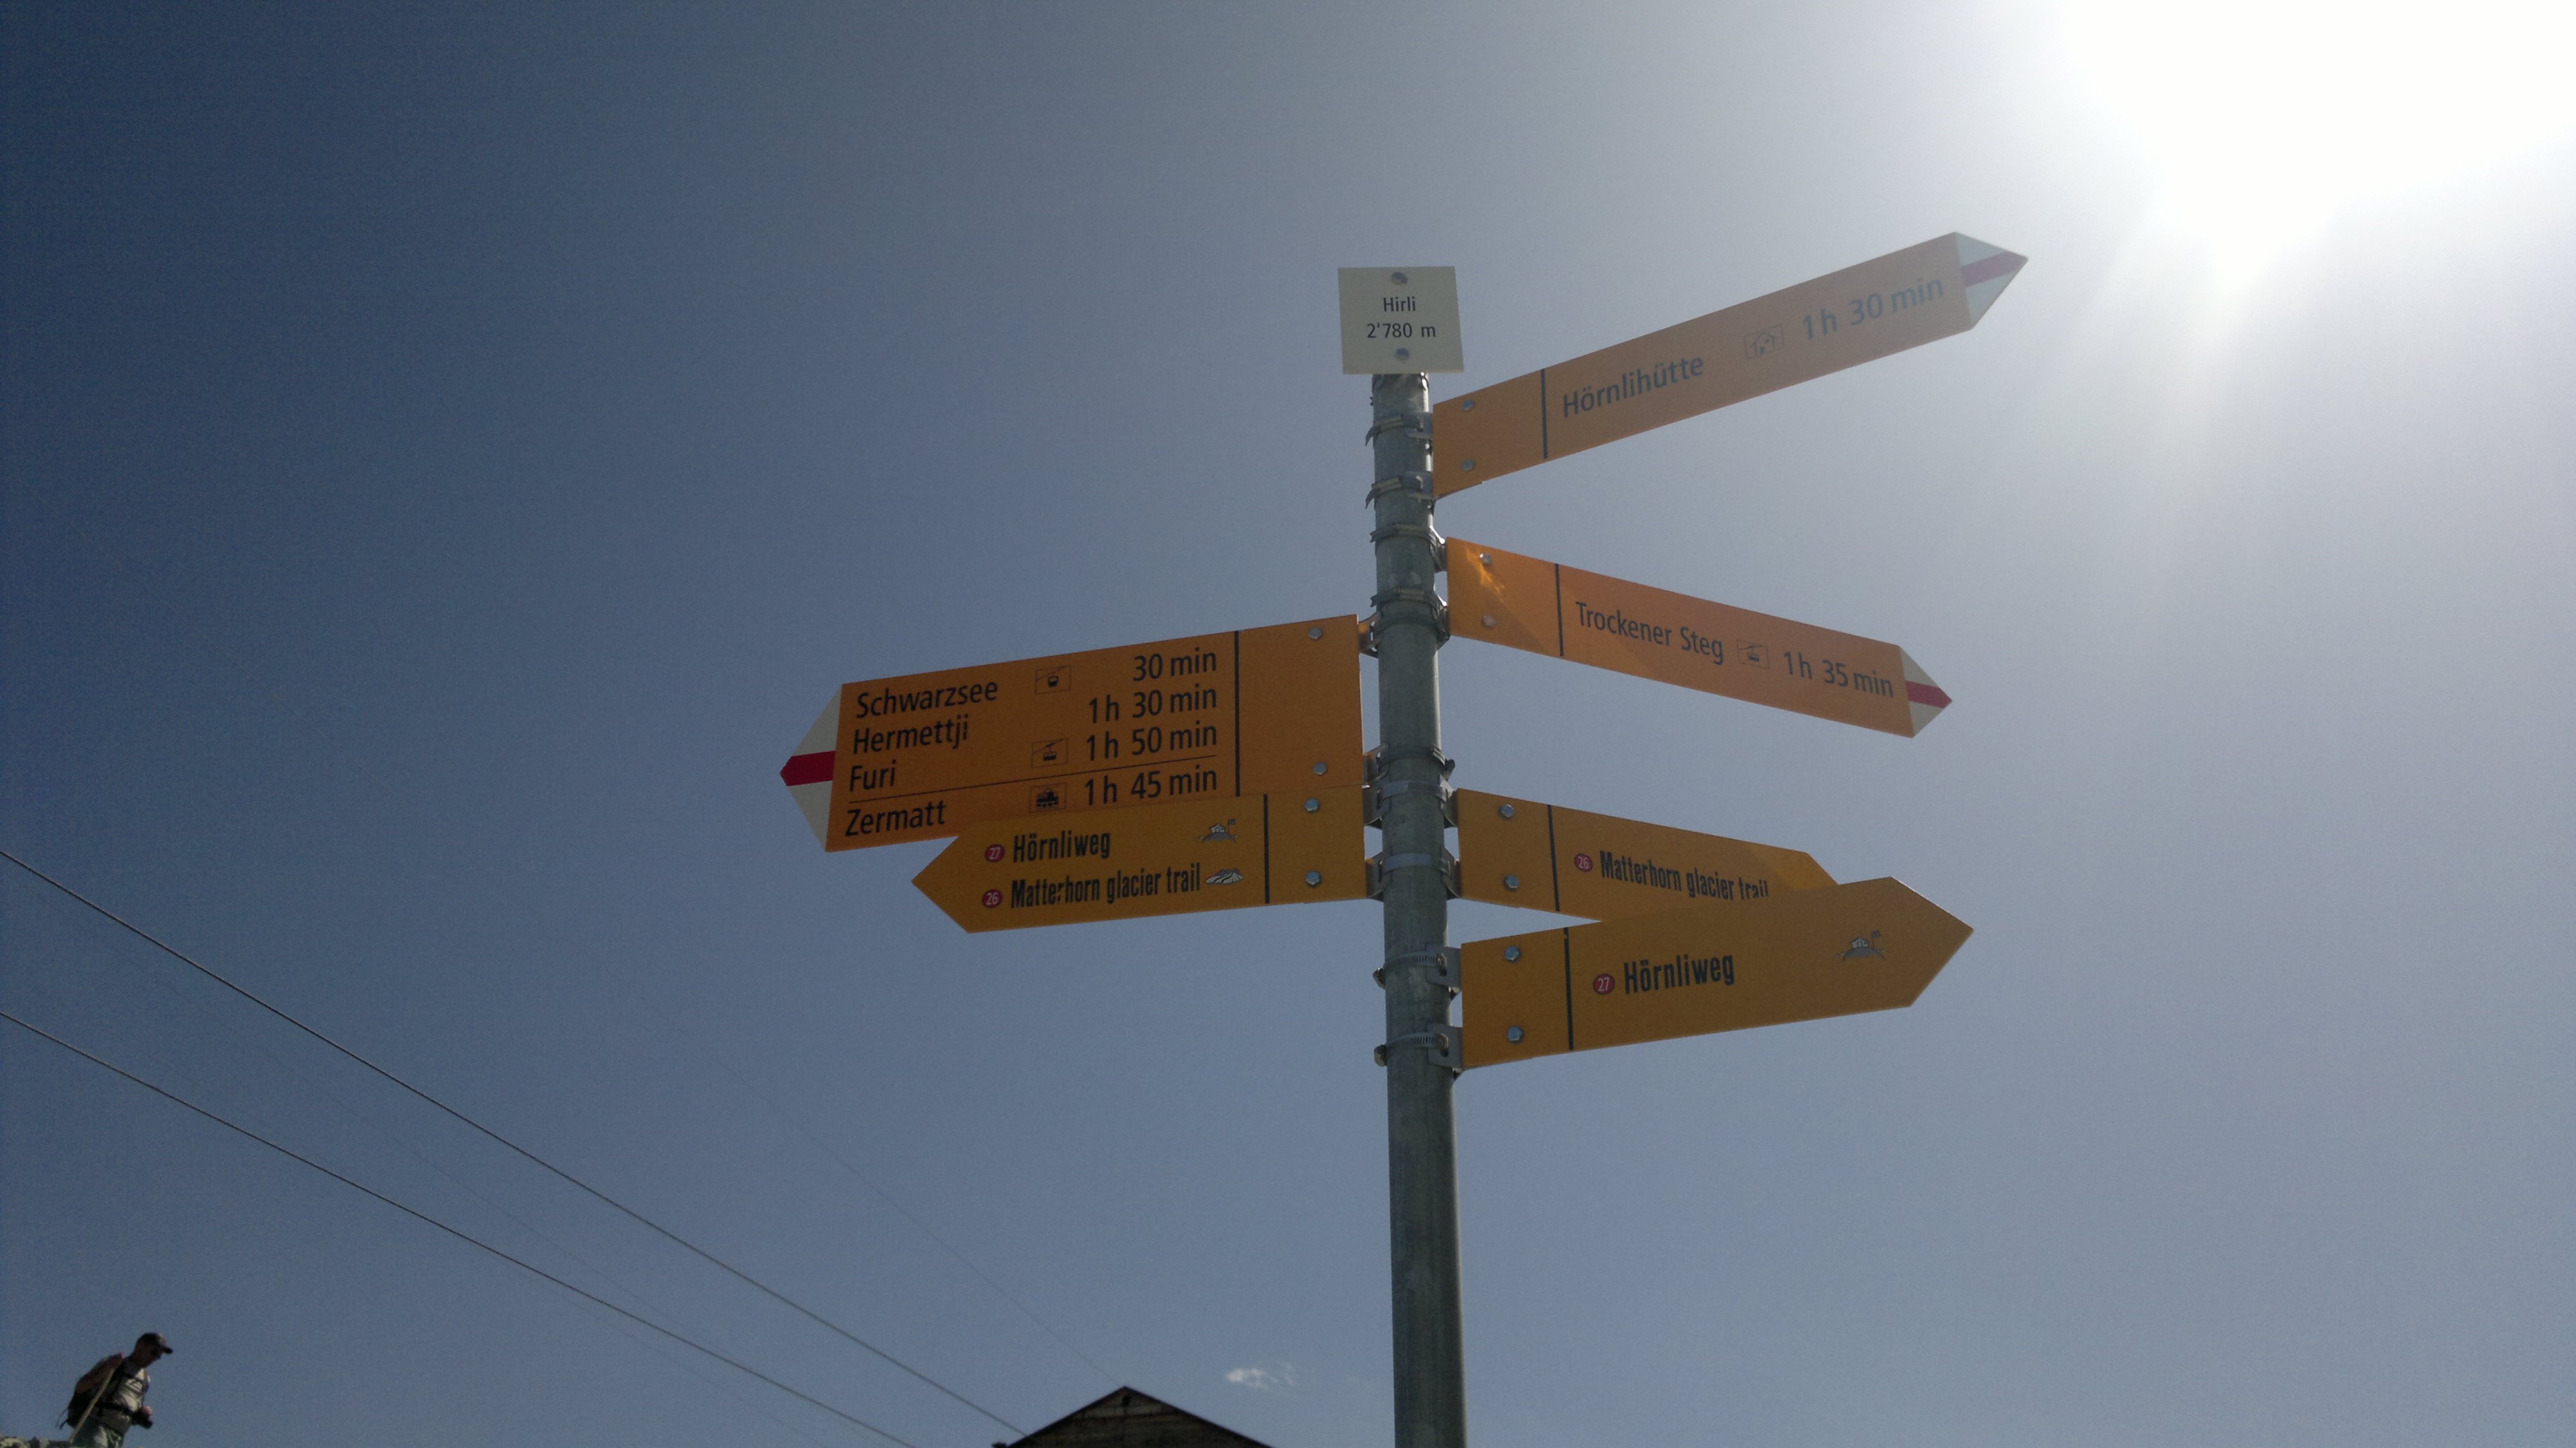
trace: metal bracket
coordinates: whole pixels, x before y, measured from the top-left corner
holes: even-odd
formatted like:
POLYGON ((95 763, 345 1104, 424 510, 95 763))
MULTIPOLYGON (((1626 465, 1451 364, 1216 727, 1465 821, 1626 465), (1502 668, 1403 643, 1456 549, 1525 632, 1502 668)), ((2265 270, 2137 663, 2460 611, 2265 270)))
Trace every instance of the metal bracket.
POLYGON ((1445 603, 1434 590, 1427 588, 1411 588, 1399 587, 1381 591, 1373 595, 1370 600, 1374 609, 1382 610, 1388 604, 1398 602, 1417 603, 1437 613, 1445 610, 1445 603))
POLYGON ((1445 572, 1446 564, 1447 540, 1432 523, 1427 521, 1421 524, 1401 523, 1389 524, 1373 530, 1369 536, 1373 544, 1397 537, 1414 537, 1423 539, 1432 549, 1437 569, 1445 572))
POLYGON ((1372 507, 1379 497, 1389 492, 1409 492, 1420 498, 1427 507, 1435 505, 1436 497, 1431 472, 1424 470, 1408 470, 1373 481, 1363 501, 1372 507))
POLYGON ((1406 793, 1418 791, 1435 791, 1440 801, 1444 825, 1456 825, 1455 794, 1445 780, 1432 781, 1412 780, 1384 781, 1372 779, 1363 785, 1363 825, 1381 827, 1387 799, 1406 793))
POLYGON ((1420 603, 1436 609, 1443 601, 1434 590, 1427 587, 1418 588, 1396 587, 1373 594, 1370 600, 1374 606, 1381 608, 1388 603, 1403 601, 1420 603))
POLYGON ((1390 1050, 1416 1046, 1431 1051, 1437 1059, 1455 1072, 1463 1069, 1463 1044, 1459 1037, 1459 1028, 1453 1025, 1442 1025, 1429 1030, 1395 1038, 1375 1048, 1374 1055, 1377 1065, 1386 1066, 1390 1050))
POLYGON ((1458 859, 1444 849, 1438 857, 1426 854, 1381 854, 1367 860, 1367 894, 1369 898, 1382 900, 1389 875, 1395 870, 1413 868, 1440 868, 1447 897, 1453 899, 1461 897, 1461 876, 1458 859))
POLYGON ((1399 427, 1405 428, 1409 439, 1427 442, 1431 440, 1432 415, 1427 412, 1400 412, 1376 417, 1364 437, 1364 445, 1372 445, 1381 434, 1399 427))
MULTIPOLYGON (((1379 657, 1379 634, 1384 622, 1380 613, 1374 611, 1360 621, 1361 631, 1359 646, 1361 652, 1371 657, 1379 657)), ((1444 643, 1453 637, 1448 605, 1442 601, 1435 606, 1434 625, 1438 638, 1444 643)))
POLYGON ((1435 764, 1444 779, 1454 772, 1455 760, 1435 748, 1421 747, 1396 751, 1390 754, 1384 745, 1367 751, 1364 757, 1364 779, 1372 783, 1383 778, 1386 764, 1398 759, 1427 758, 1435 764))
POLYGON ((1458 993, 1461 970, 1461 954, 1459 946, 1443 946, 1430 951, 1413 952, 1393 957, 1373 972, 1373 977, 1383 989, 1386 969, 1414 962, 1422 962, 1428 965, 1433 982, 1448 988, 1453 997, 1458 993))

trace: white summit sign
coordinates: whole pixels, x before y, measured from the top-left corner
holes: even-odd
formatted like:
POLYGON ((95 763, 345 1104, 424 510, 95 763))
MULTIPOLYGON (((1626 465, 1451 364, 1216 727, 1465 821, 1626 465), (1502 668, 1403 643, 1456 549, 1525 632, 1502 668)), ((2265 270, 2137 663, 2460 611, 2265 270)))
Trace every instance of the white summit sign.
POLYGON ((1344 374, 1451 373, 1464 371, 1455 270, 1452 266, 1339 268, 1339 287, 1344 374))

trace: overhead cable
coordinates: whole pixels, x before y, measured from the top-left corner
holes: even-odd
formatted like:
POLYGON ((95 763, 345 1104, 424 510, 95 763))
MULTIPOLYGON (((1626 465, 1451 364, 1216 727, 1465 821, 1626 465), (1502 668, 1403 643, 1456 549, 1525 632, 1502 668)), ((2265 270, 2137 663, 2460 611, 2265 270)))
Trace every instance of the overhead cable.
POLYGON ((1 857, 146 942, 400 1088, 733 1277, 956 1402, 1024 1437, 1027 1431, 764 1282, 522 1146, 336 1040, 10 852, 0 848, 1 857))
MULTIPOLYGON (((668 1309, 616 1273, 496 1199, 324 1085, 256 1039, 237 1022, 231 1021, 156 972, 148 976, 154 986, 207 1021, 228 1031, 305 1087, 308 1095, 329 1100, 353 1120, 391 1142, 411 1157, 536 1239, 544 1242, 619 1290, 626 1298, 659 1308, 669 1317, 668 1309)), ((667 1346, 643 1337, 621 1324, 621 1329, 705 1381, 809 1441, 819 1442, 740 1394, 733 1383, 710 1376, 701 1365, 673 1354, 667 1346)))
POLYGON ((128 1071, 2 1009, 1 1018, 202 1117, 250 1139, 432 1227, 614 1313, 903 1448, 920 1448, 911 1442, 764 1373, 739 1360, 576 1285, 510 1253, 371 1188, 277 1142, 128 1071))

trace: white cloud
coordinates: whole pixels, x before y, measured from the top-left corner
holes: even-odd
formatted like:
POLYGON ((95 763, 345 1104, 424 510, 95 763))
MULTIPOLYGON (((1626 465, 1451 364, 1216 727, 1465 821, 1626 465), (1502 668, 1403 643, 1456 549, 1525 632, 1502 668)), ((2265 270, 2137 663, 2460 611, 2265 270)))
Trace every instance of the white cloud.
POLYGON ((1228 1371, 1224 1376, 1227 1382, 1258 1391, 1271 1392, 1292 1389, 1298 1381, 1293 1366, 1279 1361, 1262 1365, 1239 1367, 1228 1371))

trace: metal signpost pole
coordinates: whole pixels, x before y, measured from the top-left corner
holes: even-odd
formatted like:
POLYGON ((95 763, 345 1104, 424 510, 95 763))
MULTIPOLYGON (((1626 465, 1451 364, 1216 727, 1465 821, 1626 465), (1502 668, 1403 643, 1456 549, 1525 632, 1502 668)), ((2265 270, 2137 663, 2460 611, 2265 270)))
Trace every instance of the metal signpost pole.
POLYGON ((1373 600, 1382 744, 1378 772, 1383 848, 1385 1043, 1381 1053, 1387 1075, 1395 1425, 1395 1448, 1465 1448, 1465 1418, 1456 1172, 1452 1091, 1460 1055, 1448 1020, 1452 989, 1443 954, 1450 881, 1445 852, 1447 759, 1440 752, 1437 654, 1446 629, 1433 579, 1440 566, 1434 529, 1427 376, 1396 372, 1372 376, 1373 517, 1377 592, 1373 600))

